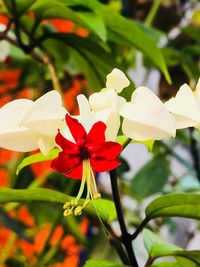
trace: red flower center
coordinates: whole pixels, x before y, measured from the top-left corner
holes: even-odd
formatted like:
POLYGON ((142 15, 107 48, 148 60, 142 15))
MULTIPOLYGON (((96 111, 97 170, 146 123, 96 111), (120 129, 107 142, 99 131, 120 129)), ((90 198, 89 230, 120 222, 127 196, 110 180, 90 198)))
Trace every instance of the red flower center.
POLYGON ((82 160, 87 159, 90 157, 90 153, 88 151, 85 147, 82 147, 81 150, 81 156, 82 160))

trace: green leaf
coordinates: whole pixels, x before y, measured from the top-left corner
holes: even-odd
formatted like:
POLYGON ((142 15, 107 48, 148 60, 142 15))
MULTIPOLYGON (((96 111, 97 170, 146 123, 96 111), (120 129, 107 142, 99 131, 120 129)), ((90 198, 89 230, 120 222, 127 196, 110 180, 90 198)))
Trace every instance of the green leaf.
POLYGON ((54 0, 49 1, 43 0, 38 0, 32 5, 30 10, 35 12, 36 18, 36 20, 41 20, 55 18, 68 19, 84 27, 89 27, 77 14, 67 7, 64 1, 54 0))
MULTIPOLYGON (((172 244, 166 243, 158 236, 149 230, 145 229, 143 232, 144 242, 146 248, 149 254, 149 257, 154 260, 161 257, 170 256, 186 258, 199 266, 200 264, 200 251, 185 251, 181 248, 172 244)), ((181 266, 178 264, 177 262, 177 266, 181 266)), ((164 265, 162 266, 168 266, 166 265, 168 264, 164 265)))
POLYGON ((145 211, 146 215, 149 220, 152 219, 160 217, 182 217, 191 218, 195 219, 200 220, 200 194, 168 194, 157 198, 150 203, 147 207, 145 211))
POLYGON ((156 243, 152 245, 152 248, 150 252, 150 257, 154 258, 154 259, 168 255, 177 255, 173 253, 178 253, 179 249, 181 252, 181 248, 178 247, 172 244, 168 244, 163 242, 158 242, 160 243, 156 243))
POLYGON ((117 138, 116 142, 117 142, 123 146, 124 146, 124 145, 129 139, 131 142, 130 138, 127 137, 123 135, 119 135, 121 136, 117 136, 117 138))
POLYGON ((159 248, 159 245, 157 244, 152 253, 152 257, 155 258, 163 257, 168 256, 177 256, 185 258, 191 261, 197 265, 198 266, 200 266, 200 251, 195 250, 191 251, 186 251, 182 250, 176 251, 172 251, 163 249, 164 246, 159 248))
POLYGON ((150 253, 152 249, 152 247, 155 243, 162 242, 162 239, 154 233, 148 229, 144 229, 142 233, 144 241, 144 245, 148 253, 150 254, 150 253))
POLYGON ((91 1, 92 0, 67 0, 66 2, 70 6, 77 5, 86 7, 91 9, 103 19, 105 24, 110 32, 112 32, 112 36, 116 36, 118 42, 120 39, 122 43, 127 43, 127 44, 135 47, 141 51, 150 58, 153 63, 163 72, 167 81, 171 82, 169 74, 161 50, 157 46, 154 40, 147 34, 133 21, 128 20, 115 12, 110 8, 102 4, 95 0, 91 1))
POLYGON ((90 25, 90 28, 105 42, 107 38, 107 32, 103 19, 99 16, 98 15, 91 12, 79 12, 77 13, 80 18, 89 25, 90 25))
POLYGON ((162 51, 163 55, 165 59, 165 61, 168 67, 169 65, 170 67, 178 65, 180 62, 180 57, 181 57, 180 53, 176 50, 172 48, 168 48, 170 47, 167 48, 163 48, 162 51))
POLYGON ((96 14, 92 12, 80 12, 74 11, 67 7, 65 1, 53 0, 53 3, 48 1, 40 0, 38 0, 32 5, 31 10, 35 12, 36 14, 36 19, 39 20, 54 18, 68 19, 74 22, 78 25, 88 29, 95 34, 101 39, 104 41, 106 41, 107 32, 106 29, 104 22, 102 18, 96 14))
POLYGON ((132 143, 139 143, 145 145, 147 147, 148 151, 152 151, 153 149, 153 145, 154 147, 155 140, 140 141, 136 140, 132 140, 131 144, 132 143))
MULTIPOLYGON (((166 243, 162 240, 159 236, 147 229, 144 229, 142 234, 143 234, 144 241, 144 245, 148 252, 149 256, 152 260, 154 260, 159 257, 163 257, 161 256, 168 253, 170 253, 175 250, 176 251, 181 250, 181 248, 172 244, 166 243)), ((162 267, 167 266, 167 262, 165 266, 165 263, 162 267)))
POLYGON ((57 156, 60 151, 60 149, 54 149, 48 154, 50 155, 45 155, 41 153, 38 153, 27 157, 23 159, 21 163, 19 164, 16 171, 17 176, 21 170, 25 167, 31 165, 31 164, 40 162, 45 161, 51 160, 55 158, 56 156, 57 158, 57 156))
POLYGON ((189 26, 182 28, 181 31, 189 36, 198 42, 200 42, 200 32, 199 28, 196 28, 189 26))
MULTIPOLYGON (((114 67, 118 67, 118 63, 114 60, 109 51, 108 51, 103 47, 102 43, 96 41, 90 37, 86 38, 82 38, 73 34, 68 34, 52 33, 48 35, 48 39, 43 43, 51 54, 51 50, 49 46, 49 41, 59 41, 61 42, 69 48, 69 53, 72 58, 77 64, 81 70, 86 76, 91 86, 94 91, 98 91, 105 86, 105 77, 114 67)), ((58 51, 62 53, 62 50, 58 51)))
POLYGON ((90 259, 92 260, 88 260, 83 267, 128 267, 127 265, 117 264, 119 263, 114 263, 102 260, 94 260, 90 259))
POLYGON ((71 48, 70 55, 71 53, 71 55, 80 67, 82 71, 85 75, 91 87, 94 91, 100 90, 103 87, 104 83, 97 69, 97 67, 92 61, 88 61, 86 56, 83 54, 82 54, 74 49, 71 48))
POLYGON ((199 265, 195 264, 195 263, 185 258, 180 257, 176 257, 177 262, 180 266, 181 267, 187 267, 185 266, 190 267, 199 267, 199 265))
POLYGON ((169 162, 166 158, 165 156, 159 156, 150 161, 139 170, 133 178, 131 182, 131 191, 135 199, 142 199, 155 193, 160 192, 166 183, 170 174, 170 166, 169 162))
POLYGON ((98 42, 94 39, 90 37, 84 38, 81 37, 74 34, 73 34, 52 33, 47 35, 49 40, 50 39, 54 39, 59 41, 70 47, 74 48, 77 51, 86 51, 91 53, 95 55, 102 63, 107 64, 113 68, 119 65, 116 61, 111 55, 108 48, 103 47, 103 46, 102 42, 98 42), (99 55, 101 55, 100 59, 99 55))
MULTIPOLYGON (((27 12, 28 12, 28 11, 31 6, 35 1, 36 0, 19 0, 15 1, 16 3, 16 7, 18 16, 20 16, 27 12)), ((11 13, 13 13, 13 8, 12 1, 10 0, 4 0, 4 2, 6 6, 11 13)))
POLYGON ((118 137, 117 135, 117 142, 123 146, 125 145, 127 141, 131 141, 128 143, 139 143, 145 145, 149 151, 152 151, 153 150, 153 146, 155 142, 154 140, 140 141, 135 140, 131 140, 131 139, 123 135, 119 135, 118 137))
MULTIPOLYGON (((155 263, 152 265, 150 266, 155 267, 185 267, 182 265, 181 265, 177 262, 163 262, 161 263, 155 263)), ((189 267, 191 266, 186 265, 185 266, 189 267)))
MULTIPOLYGON (((75 198, 70 196, 69 196, 57 191, 48 189, 41 188, 33 189, 15 189, 3 188, 5 189, 0 189, 0 203, 3 204, 10 202, 23 202, 27 203, 36 202, 47 202, 53 204, 53 203, 58 204, 62 204, 62 205, 66 202, 71 200, 75 198)), ((91 201, 89 205, 85 208, 85 212, 93 216, 97 216, 97 212, 95 211, 98 211, 99 215, 102 219, 103 220, 109 222, 115 219, 116 217, 115 207, 113 202, 108 200, 102 199, 98 199, 100 200, 91 201)), ((82 204, 84 200, 85 199, 81 199, 79 204, 82 204)))
POLYGON ((187 265, 184 266, 191 267, 189 266, 194 266, 194 263, 197 267, 200 266, 200 251, 198 250, 194 250, 192 251, 178 251, 177 253, 177 251, 172 254, 173 255, 177 257, 175 258, 183 258, 192 262, 192 263, 191 263, 187 265), (191 264, 193 263, 193 265, 191 264))

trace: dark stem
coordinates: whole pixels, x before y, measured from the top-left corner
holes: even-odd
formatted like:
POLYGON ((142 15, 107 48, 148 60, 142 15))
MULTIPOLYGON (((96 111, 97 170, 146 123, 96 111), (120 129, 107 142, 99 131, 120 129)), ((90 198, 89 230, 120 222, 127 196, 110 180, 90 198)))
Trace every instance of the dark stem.
POLYGON ((25 53, 28 53, 28 48, 23 42, 21 36, 20 27, 18 13, 17 6, 15 0, 11 0, 12 5, 13 21, 15 25, 15 32, 17 39, 19 45, 25 53))
POLYGON ((145 262, 145 267, 151 266, 152 262, 153 264, 154 259, 150 257, 149 257, 146 263, 145 262))
POLYGON ((143 229, 149 221, 148 217, 147 216, 137 228, 133 234, 131 236, 132 240, 136 239, 138 235, 143 229))
POLYGON ((194 128, 189 128, 190 138, 190 150, 193 162, 193 166, 195 170, 198 181, 200 182, 200 160, 197 146, 197 142, 193 136, 193 134, 194 128))
POLYGON ((113 198, 115 205, 116 210, 121 232, 121 240, 124 245, 125 248, 130 262, 129 264, 133 267, 139 267, 133 250, 132 243, 132 237, 130 233, 128 231, 125 223, 122 209, 118 187, 116 170, 115 168, 114 170, 110 171, 110 177, 112 190, 113 198))
POLYGON ((128 265, 129 265, 130 262, 126 252, 122 243, 117 239, 112 237, 110 238, 109 239, 110 245, 115 249, 119 257, 123 263, 123 264, 128 265))

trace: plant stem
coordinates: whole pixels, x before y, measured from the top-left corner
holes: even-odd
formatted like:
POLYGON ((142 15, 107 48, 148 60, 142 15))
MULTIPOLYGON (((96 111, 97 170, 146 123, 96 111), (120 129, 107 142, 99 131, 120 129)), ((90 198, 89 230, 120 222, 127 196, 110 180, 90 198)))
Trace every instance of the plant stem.
POLYGON ((113 198, 115 205, 116 210, 121 232, 121 240, 124 245, 125 248, 130 262, 129 264, 133 267, 138 267, 138 264, 133 250, 132 243, 132 239, 131 235, 128 231, 126 227, 126 226, 123 214, 118 187, 116 170, 115 168, 114 170, 110 171, 110 177, 112 190, 113 198))
POLYGON ((200 160, 198 151, 197 146, 197 142, 193 136, 193 134, 194 128, 189 128, 190 138, 190 150, 193 162, 193 166, 196 173, 197 178, 200 183, 200 160))
POLYGON ((149 257, 144 267, 152 266, 150 265, 153 263, 154 259, 150 257, 149 257))
POLYGON ((112 237, 110 238, 109 239, 110 245, 115 249, 119 257, 123 263, 123 264, 128 265, 129 265, 130 262, 126 252, 122 243, 117 239, 112 237))
POLYGON ((145 20, 144 24, 147 26, 151 26, 151 25, 153 22, 158 11, 162 0, 154 0, 154 1, 148 14, 145 20))
POLYGON ((57 74, 54 66, 51 60, 50 61, 50 57, 46 56, 43 57, 44 63, 46 63, 49 70, 49 72, 51 76, 53 87, 61 96, 62 94, 62 90, 57 74))
POLYGON ((138 235, 143 229, 148 222, 149 220, 147 216, 137 228, 133 234, 131 236, 132 240, 136 239, 138 235))
POLYGON ((18 13, 16 2, 15 0, 11 0, 12 6, 13 17, 13 21, 15 25, 15 32, 17 40, 19 44, 19 45, 25 53, 28 52, 28 46, 24 44, 21 37, 20 26, 19 22, 18 13))

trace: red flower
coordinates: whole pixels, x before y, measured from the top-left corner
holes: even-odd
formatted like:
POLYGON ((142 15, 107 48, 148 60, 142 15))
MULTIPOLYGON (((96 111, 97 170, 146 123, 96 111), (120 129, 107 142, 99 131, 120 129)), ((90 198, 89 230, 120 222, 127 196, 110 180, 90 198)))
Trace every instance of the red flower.
POLYGON ((73 214, 76 215, 80 215, 84 207, 88 205, 90 199, 96 199, 100 197, 100 194, 98 193, 93 170, 100 172, 108 171, 118 167, 120 163, 117 158, 122 149, 121 145, 115 142, 107 141, 105 139, 105 135, 106 125, 100 121, 94 124, 88 134, 80 122, 66 114, 66 122, 75 141, 75 144, 67 139, 59 132, 56 137, 56 143, 61 147, 63 151, 59 153, 58 157, 53 160, 51 166, 55 170, 62 173, 71 178, 81 179, 81 184, 78 195, 74 200, 65 203, 64 208, 64 216, 73 214), (83 193, 85 184, 87 185, 87 196, 82 206, 79 205, 79 201, 83 193))
POLYGON ((94 124, 88 134, 86 132, 83 126, 75 119, 66 114, 66 122, 74 139, 76 143, 67 140, 59 131, 56 137, 56 143, 61 147, 63 151, 59 153, 58 157, 52 161, 51 167, 55 170, 66 175, 67 176, 73 178, 81 179, 83 170, 83 161, 88 159, 92 167, 95 171, 102 172, 108 171, 118 167, 120 163, 117 158, 122 149, 121 145, 115 142, 105 141, 105 135, 106 125, 100 121, 94 124))

